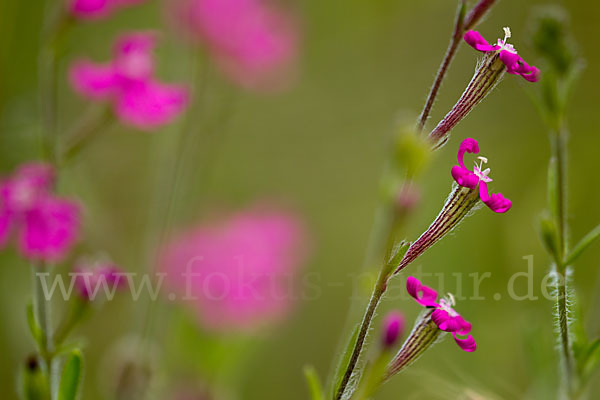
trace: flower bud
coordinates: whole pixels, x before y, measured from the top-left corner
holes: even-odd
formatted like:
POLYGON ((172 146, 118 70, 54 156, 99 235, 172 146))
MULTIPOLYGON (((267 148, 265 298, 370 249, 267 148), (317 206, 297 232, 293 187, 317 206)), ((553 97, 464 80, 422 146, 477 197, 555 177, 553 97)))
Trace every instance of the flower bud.
POLYGON ((403 333, 405 324, 404 316, 400 312, 396 311, 390 311, 386 316, 383 323, 383 330, 382 339, 383 347, 386 349, 392 348, 403 333))

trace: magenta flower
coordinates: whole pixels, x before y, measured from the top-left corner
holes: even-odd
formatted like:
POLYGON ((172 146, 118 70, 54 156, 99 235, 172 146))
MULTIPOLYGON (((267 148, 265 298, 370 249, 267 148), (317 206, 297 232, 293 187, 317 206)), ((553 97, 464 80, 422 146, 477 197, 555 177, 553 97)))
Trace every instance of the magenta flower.
POLYGON ((163 84, 154 79, 154 61, 152 53, 155 45, 155 36, 150 33, 142 32, 124 35, 116 42, 113 61, 107 64, 97 64, 87 60, 80 60, 75 62, 70 69, 70 80, 74 90, 82 95, 94 100, 111 102, 116 114, 123 123, 145 130, 151 130, 168 123, 181 113, 188 103, 188 95, 187 90, 180 86, 163 84))
POLYGON ((497 45, 490 45, 478 32, 470 30, 464 35, 465 41, 476 49, 485 53, 484 57, 477 65, 474 75, 461 96, 453 107, 428 135, 434 149, 441 147, 448 141, 452 129, 461 121, 494 89, 506 72, 519 75, 531 82, 537 82, 540 72, 536 67, 530 66, 521 59, 512 45, 507 43, 510 33, 509 28, 504 28, 506 35, 504 40, 498 40, 497 45))
POLYGON ((458 184, 471 189, 476 189, 479 184, 479 194, 482 201, 493 211, 499 213, 505 213, 511 208, 512 202, 500 193, 489 195, 487 185, 492 180, 489 176, 490 168, 483 169, 483 164, 487 163, 488 159, 479 155, 480 165, 475 164, 472 171, 466 168, 463 159, 465 152, 476 154, 479 152, 479 148, 478 143, 475 139, 467 138, 460 145, 458 153, 458 159, 459 165, 453 167, 451 171, 453 177, 458 184))
POLYGON ((416 321, 412 330, 397 353, 387 367, 383 380, 385 381, 405 369, 417 360, 421 355, 435 344, 447 333, 451 333, 461 349, 467 352, 472 352, 476 350, 476 342, 470 334, 471 325, 454 310, 454 297, 450 294, 438 302, 436 291, 424 285, 417 279, 413 277, 409 277, 406 285, 408 293, 420 304, 425 308, 416 321))
POLYGON ((122 270, 116 265, 110 262, 102 262, 90 263, 87 261, 80 261, 74 269, 75 284, 75 288, 79 296, 86 301, 93 301, 102 289, 110 297, 119 289, 123 288, 127 281, 124 279, 122 270))
POLYGON ((140 3, 146 0, 71 0, 69 6, 69 12, 76 17, 82 19, 99 19, 107 16, 117 9, 120 8, 140 3))
POLYGON ((476 342, 470 334, 471 328, 471 324, 468 322, 453 309, 455 302, 453 296, 449 294, 447 298, 441 298, 438 304, 437 299, 437 292, 431 288, 421 284, 419 280, 411 276, 407 280, 406 288, 408 292, 417 302, 423 306, 434 310, 431 314, 431 320, 437 325, 439 329, 445 332, 450 332, 461 349, 467 352, 472 352, 476 350, 476 342))
POLYGON ((521 75, 525 79, 530 82, 538 82, 540 73, 537 67, 528 65, 517 53, 513 45, 507 43, 507 39, 511 37, 511 30, 506 26, 504 29, 505 35, 504 39, 498 39, 496 45, 490 45, 482 36, 479 32, 472 30, 467 31, 464 36, 465 41, 472 47, 479 51, 486 53, 498 52, 500 60, 504 63, 509 74, 521 75))
POLYGON ((383 330, 382 341, 384 348, 391 348, 403 334, 405 323, 404 317, 401 312, 395 311, 390 311, 386 316, 383 322, 383 330))
POLYGON ((79 208, 75 203, 55 196, 51 191, 54 181, 54 173, 52 168, 48 165, 40 163, 30 163, 22 166, 9 178, 0 183, 0 246, 4 245, 9 239, 11 232, 16 232, 20 252, 28 259, 52 262, 61 261, 76 240, 79 232, 79 208))
POLYGON ((211 224, 204 224, 180 235, 165 247, 160 260, 160 271, 166 274, 165 282, 174 291, 183 295, 182 299, 194 309, 203 325, 212 330, 248 331, 286 315, 292 302, 292 284, 304 250, 304 234, 300 223, 295 216, 276 211, 252 209, 211 224))
POLYGON ((280 87, 287 80, 292 65, 297 55, 297 30, 291 18, 283 12, 270 6, 263 0, 182 0, 174 7, 178 22, 182 23, 191 33, 207 46, 224 73, 241 86, 253 89, 280 87))

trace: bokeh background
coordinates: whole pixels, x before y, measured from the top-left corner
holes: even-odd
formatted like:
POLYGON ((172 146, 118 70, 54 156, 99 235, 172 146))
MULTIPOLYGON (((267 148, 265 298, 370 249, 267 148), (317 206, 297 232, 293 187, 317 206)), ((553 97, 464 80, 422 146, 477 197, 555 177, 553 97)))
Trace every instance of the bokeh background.
MULTIPOLYGON (((311 236, 312 253, 302 273, 318 273, 319 293, 297 303, 290 317, 254 338, 233 338, 233 346, 202 334, 185 312, 171 305, 157 314, 163 332, 155 338, 155 345, 169 353, 160 360, 160 378, 171 384, 182 382, 196 384, 223 362, 227 348, 234 348, 240 362, 229 383, 240 399, 304 399, 308 396, 301 368, 311 363, 324 379, 339 348, 353 296, 352 274, 360 273, 378 201, 380 175, 384 167, 391 137, 401 124, 412 121, 419 112, 447 44, 455 9, 454 0, 289 1, 301 20, 302 46, 296 83, 284 92, 267 94, 241 90, 228 83, 213 67, 206 70, 205 105, 185 175, 185 185, 174 220, 181 225, 220 210, 235 210, 267 197, 287 205, 304 217, 311 236)), ((437 213, 451 186, 450 172, 459 142, 466 137, 477 137, 483 154, 489 157, 495 186, 515 204, 506 216, 482 210, 416 262, 424 271, 445 274, 445 291, 457 291, 454 273, 463 273, 463 295, 472 296, 471 272, 492 272, 479 289, 485 300, 460 302, 459 309, 472 323, 479 350, 471 354, 462 352, 448 339, 423 356, 409 372, 390 381, 378 398, 432 399, 457 397, 454 391, 467 387, 491 398, 552 399, 558 383, 551 302, 541 297, 540 285, 549 265, 537 236, 536 219, 545 205, 546 164, 550 154, 547 133, 529 98, 534 85, 509 75, 454 131, 449 144, 438 153, 423 178, 421 207, 409 219, 408 238, 415 238, 437 213), (511 274, 527 270, 526 255, 534 256, 534 301, 509 299, 506 287, 511 274)), ((148 265, 142 254, 168 170, 173 161, 179 122, 151 135, 113 125, 61 173, 60 191, 79 197, 85 205, 86 246, 106 251, 128 271, 143 271, 148 265)), ((7 175, 19 163, 39 157, 39 122, 37 62, 44 3, 4 0, 0 4, 0 170, 7 175)), ((600 57, 597 50, 599 4, 588 0, 558 2, 570 12, 572 30, 587 64, 570 106, 569 215, 575 240, 600 222, 600 192, 594 167, 600 145, 597 89, 600 82, 600 57)), ((164 30, 158 50, 158 75, 173 83, 189 81, 191 50, 175 38, 163 16, 163 2, 155 0, 119 12, 105 20, 77 25, 67 40, 65 57, 59 67, 59 126, 64 130, 85 110, 87 102, 73 94, 65 78, 68 61, 83 54, 99 61, 109 58, 113 39, 122 31, 136 29, 164 30)), ((29 265, 8 248, 0 254, 0 379, 3 399, 16 399, 17 370, 34 346, 28 336, 24 309, 31 293, 29 265)), ((87 368, 83 399, 104 399, 111 369, 107 354, 116 352, 115 346, 139 332, 142 310, 125 296, 108 304, 75 332, 83 340, 87 368)), ((537 63, 530 45, 532 11, 545 2, 508 0, 499 2, 478 30, 489 39, 501 36, 503 26, 511 26, 514 44, 528 62, 537 63)), ((575 281, 591 337, 600 335, 600 267, 597 245, 576 264, 575 281)), ((470 78, 479 54, 462 45, 443 87, 429 123, 435 123, 451 107, 470 78)), ((387 300, 381 309, 401 309, 410 321, 419 311, 418 305, 405 297, 387 300)), ((528 290, 524 279, 516 281, 517 294, 528 290)), ((396 294, 401 291, 404 275, 397 280, 396 294)), ((435 287, 437 277, 423 278, 435 287)), ((591 393, 600 393, 598 384, 591 393)))

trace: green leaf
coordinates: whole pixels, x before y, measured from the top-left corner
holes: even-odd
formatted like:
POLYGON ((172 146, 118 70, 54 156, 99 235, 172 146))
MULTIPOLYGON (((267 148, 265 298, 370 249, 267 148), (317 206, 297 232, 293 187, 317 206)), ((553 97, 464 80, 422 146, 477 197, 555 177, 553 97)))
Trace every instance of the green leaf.
POLYGON ((567 257, 565 262, 568 266, 575 261, 600 235, 600 225, 598 225, 583 238, 579 242, 573 249, 567 257))
POLYGON ((59 385, 57 400, 76 400, 81 384, 83 373, 83 359, 80 350, 77 349, 72 351, 65 362, 62 373, 59 385))
POLYGON ((582 368, 581 372, 584 379, 589 378, 594 371, 600 366, 600 339, 596 339, 588 345, 586 353, 582 357, 582 368))
POLYGON ((337 365, 335 371, 333 378, 330 385, 331 393, 332 397, 337 391, 343 379, 345 372, 350 360, 354 346, 357 340, 359 331, 360 325, 357 324, 353 330, 349 340, 346 345, 345 350, 341 354, 337 365))
POLYGON ((313 366, 304 366, 304 374, 309 388, 310 394, 312 400, 324 400, 324 396, 321 384, 317 373, 313 366))
POLYGON ((40 327, 35 316, 33 304, 29 302, 26 310, 28 326, 31 334, 34 340, 38 345, 39 348, 42 348, 42 339, 43 335, 40 327))

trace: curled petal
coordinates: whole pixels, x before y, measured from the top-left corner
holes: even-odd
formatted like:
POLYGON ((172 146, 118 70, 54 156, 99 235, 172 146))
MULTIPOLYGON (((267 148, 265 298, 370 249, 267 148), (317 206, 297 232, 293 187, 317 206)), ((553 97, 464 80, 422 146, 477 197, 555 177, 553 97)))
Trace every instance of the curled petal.
POLYGON ((512 206, 512 202, 506 198, 500 193, 489 195, 487 185, 485 182, 481 181, 479 185, 479 192, 481 200, 493 211, 499 213, 504 213, 508 211, 512 206))
POLYGON ((70 82, 75 91, 89 98, 101 100, 106 99, 113 94, 117 84, 116 76, 112 65, 106 65, 96 64, 85 60, 75 61, 69 72, 69 76, 70 82))
POLYGON ((144 130, 149 130, 165 124, 169 122, 182 112, 188 102, 188 91, 181 87, 173 85, 167 85, 151 81, 147 82, 140 82, 127 86, 116 105, 116 112, 122 121, 129 124, 144 130))
POLYGON ((540 71, 537 67, 533 66, 529 66, 529 68, 525 71, 520 74, 524 79, 528 81, 533 83, 538 81, 540 77, 540 71))
POLYGON ((439 306, 436 301, 437 301, 437 292, 434 290, 426 286, 421 284, 419 280, 411 276, 412 277, 408 277, 406 286, 408 292, 417 302, 423 306, 428 307, 435 307, 439 306))
POLYGON ((471 352, 475 351, 477 347, 476 344, 475 340, 473 339, 472 335, 470 335, 466 338, 461 338, 455 333, 453 333, 453 336, 456 342, 461 349, 467 352, 471 352))
POLYGON ((464 40, 472 47, 479 51, 486 52, 492 51, 496 50, 496 47, 489 44, 478 31, 470 30, 464 34, 464 40))
POLYGON ((463 160, 465 152, 476 154, 479 152, 479 148, 478 143, 475 139, 470 138, 466 138, 461 142, 457 156, 459 164, 462 168, 466 168, 463 160))
POLYGON ((442 330, 446 331, 447 323, 451 318, 451 317, 447 311, 441 309, 437 309, 432 313, 431 317, 432 321, 442 330))
POLYGON ((451 172, 453 177, 457 183, 461 186, 473 189, 478 185, 479 179, 473 172, 465 168, 458 166, 453 166, 451 172))
POLYGON ((501 50, 499 56, 501 61, 505 64, 507 68, 507 72, 513 74, 518 74, 517 70, 519 67, 521 61, 522 63, 522 58, 518 54, 505 50, 501 50))
POLYGON ((36 207, 25 213, 25 223, 20 236, 20 249, 25 256, 31 259, 40 259, 48 261, 59 261, 64 257, 77 238, 79 229, 79 208, 72 202, 55 198, 48 197, 39 201, 36 207))

